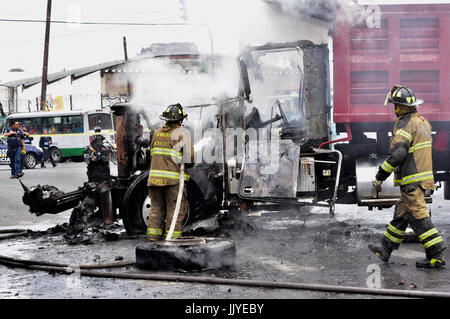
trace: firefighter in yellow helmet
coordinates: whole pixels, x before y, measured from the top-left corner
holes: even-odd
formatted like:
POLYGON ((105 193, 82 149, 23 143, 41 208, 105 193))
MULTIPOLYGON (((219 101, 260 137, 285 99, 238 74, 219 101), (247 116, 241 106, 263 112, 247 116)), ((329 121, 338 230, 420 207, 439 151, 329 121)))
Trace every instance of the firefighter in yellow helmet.
MULTIPOLYGON (((166 122, 164 126, 156 131, 153 136, 150 147, 151 157, 151 163, 148 182, 149 192, 149 196, 151 200, 150 216, 148 221, 147 236, 149 240, 154 241, 161 240, 169 231, 174 213, 179 190, 180 168, 182 160, 186 168, 192 167, 195 161, 195 156, 191 138, 188 130, 180 126, 187 116, 184 112, 181 104, 174 104, 167 107, 160 118, 166 122)), ((186 192, 186 188, 184 188, 180 209, 172 238, 177 238, 181 237, 183 224, 186 216, 187 205, 186 192)), ((185 173, 184 180, 188 181, 191 177, 185 173)))
POLYGON ((400 199, 395 208, 394 216, 387 228, 381 242, 381 248, 369 244, 369 249, 381 259, 387 262, 393 250, 398 248, 402 242, 408 224, 417 235, 425 250, 426 259, 415 262, 418 268, 437 268, 445 265, 441 252, 446 248, 439 232, 432 223, 425 201, 425 192, 431 192, 436 190, 432 167, 432 143, 431 126, 429 122, 417 112, 416 106, 421 105, 424 101, 417 98, 412 90, 406 87, 394 86, 385 101, 394 104, 397 118, 394 125, 393 134, 390 144, 389 155, 379 168, 373 183, 374 190, 378 193, 382 190, 381 185, 394 171, 394 185, 400 187, 401 194, 400 199))

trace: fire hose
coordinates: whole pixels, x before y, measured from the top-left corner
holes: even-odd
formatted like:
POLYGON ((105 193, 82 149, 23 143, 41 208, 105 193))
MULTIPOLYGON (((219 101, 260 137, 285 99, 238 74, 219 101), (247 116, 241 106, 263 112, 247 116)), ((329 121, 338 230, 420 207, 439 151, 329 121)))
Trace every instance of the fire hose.
MULTIPOLYGON (((339 293, 373 295, 399 297, 418 298, 450 298, 450 293, 442 292, 432 292, 413 290, 404 290, 342 286, 285 282, 275 282, 235 279, 231 279, 207 277, 202 277, 179 275, 151 274, 115 272, 97 271, 93 271, 88 269, 101 268, 121 267, 135 264, 132 262, 120 262, 118 263, 76 266, 80 269, 77 273, 81 276, 103 278, 138 280, 164 281, 206 284, 242 286, 260 288, 303 290, 333 293, 339 293)), ((5 256, 0 256, 0 264, 13 268, 19 268, 44 271, 52 273, 71 274, 75 272, 74 265, 52 263, 43 261, 23 260, 5 256)))
POLYGON ((28 266, 40 266, 62 268, 75 267, 75 266, 81 269, 88 269, 111 268, 115 268, 129 266, 136 264, 134 261, 125 261, 109 263, 99 264, 75 265, 64 264, 45 261, 33 260, 25 260, 6 256, 0 255, 0 264, 9 265, 19 265, 27 267, 28 266))
POLYGON ((182 162, 180 166, 180 181, 178 194, 174 213, 169 231, 166 237, 166 240, 171 240, 175 227, 178 217, 182 199, 184 187, 184 163, 182 162))
POLYGON ((0 232, 0 234, 6 234, 4 235, 0 235, 0 240, 7 239, 15 238, 16 237, 25 236, 29 235, 29 231, 28 230, 20 229, 1 229, 0 232))
POLYGON ((23 229, 0 229, 0 234, 9 233, 16 233, 27 232, 27 230, 23 229))

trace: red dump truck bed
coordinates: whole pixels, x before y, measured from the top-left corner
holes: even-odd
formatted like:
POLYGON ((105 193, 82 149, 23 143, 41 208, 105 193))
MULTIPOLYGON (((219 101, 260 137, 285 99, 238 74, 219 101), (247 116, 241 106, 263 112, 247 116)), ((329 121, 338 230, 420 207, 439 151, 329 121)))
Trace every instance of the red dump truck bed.
POLYGON ((342 22, 336 23, 334 38, 334 123, 343 123, 392 122, 395 118, 391 107, 384 107, 384 101, 387 93, 394 84, 401 84, 414 90, 417 96, 426 100, 420 111, 431 122, 441 122, 450 121, 450 4, 436 4, 434 5, 391 5, 381 6, 381 19, 378 28, 369 28, 365 25, 353 26, 342 22))

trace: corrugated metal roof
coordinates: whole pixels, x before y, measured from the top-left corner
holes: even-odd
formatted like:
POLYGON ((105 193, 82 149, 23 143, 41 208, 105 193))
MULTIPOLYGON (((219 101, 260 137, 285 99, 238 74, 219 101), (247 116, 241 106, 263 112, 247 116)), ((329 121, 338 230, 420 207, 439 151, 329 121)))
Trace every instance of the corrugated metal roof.
POLYGON ((22 85, 29 86, 34 84, 40 82, 41 77, 32 77, 34 78, 30 78, 19 80, 2 83, 0 83, 0 86, 12 87, 16 87, 22 85))
MULTIPOLYGON (((47 83, 52 83, 68 76, 72 76, 76 79, 97 71, 112 67, 123 64, 125 60, 116 60, 118 61, 113 61, 99 64, 92 66, 81 68, 65 71, 52 73, 48 75, 47 83)), ((26 88, 41 82, 42 76, 36 76, 38 77, 33 77, 19 80, 2 83, 0 83, 0 86, 11 87, 23 86, 26 88)))
POLYGON ((118 60, 118 61, 107 62, 93 66, 80 69, 78 69, 75 73, 74 71, 71 75, 76 79, 94 72, 112 67, 114 67, 122 64, 126 61, 122 60, 118 60))
MULTIPOLYGON (((86 67, 65 71, 52 73, 48 75, 47 83, 52 83, 71 75, 74 80, 75 80, 89 74, 97 71, 119 66, 125 64, 125 60, 118 60, 114 61, 98 64, 93 66, 86 67)), ((41 76, 37 76, 19 80, 11 81, 3 83, 0 83, 0 86, 11 87, 16 88, 14 87, 22 86, 26 88, 30 87, 36 84, 41 83, 41 76)), ((130 64, 131 68, 129 70, 125 68, 118 68, 117 71, 120 72, 135 72, 140 71, 133 69, 133 63, 136 62, 149 59, 156 58, 173 57, 178 55, 171 54, 158 56, 148 55, 138 55, 140 56, 133 57, 128 60, 130 64)), ((193 54, 188 56, 186 56, 184 60, 192 59, 193 54)))

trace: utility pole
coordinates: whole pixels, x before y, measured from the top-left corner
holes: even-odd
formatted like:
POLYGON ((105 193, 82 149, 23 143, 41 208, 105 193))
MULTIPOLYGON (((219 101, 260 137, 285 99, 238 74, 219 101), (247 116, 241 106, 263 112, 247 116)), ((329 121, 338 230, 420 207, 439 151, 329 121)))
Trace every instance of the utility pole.
POLYGON ((126 38, 127 37, 123 36, 123 44, 124 54, 124 58, 126 62, 128 61, 127 46, 126 38))
POLYGON ((44 53, 43 64, 41 88, 41 96, 40 111, 44 111, 46 106, 47 86, 48 65, 49 43, 50 32, 51 10, 52 0, 48 0, 47 3, 47 8, 46 27, 45 34, 44 53))
POLYGON ((128 62, 127 43, 126 38, 127 37, 123 36, 123 47, 124 51, 125 67, 126 65, 125 71, 127 83, 127 88, 128 102, 131 98, 131 89, 128 72, 128 62))

